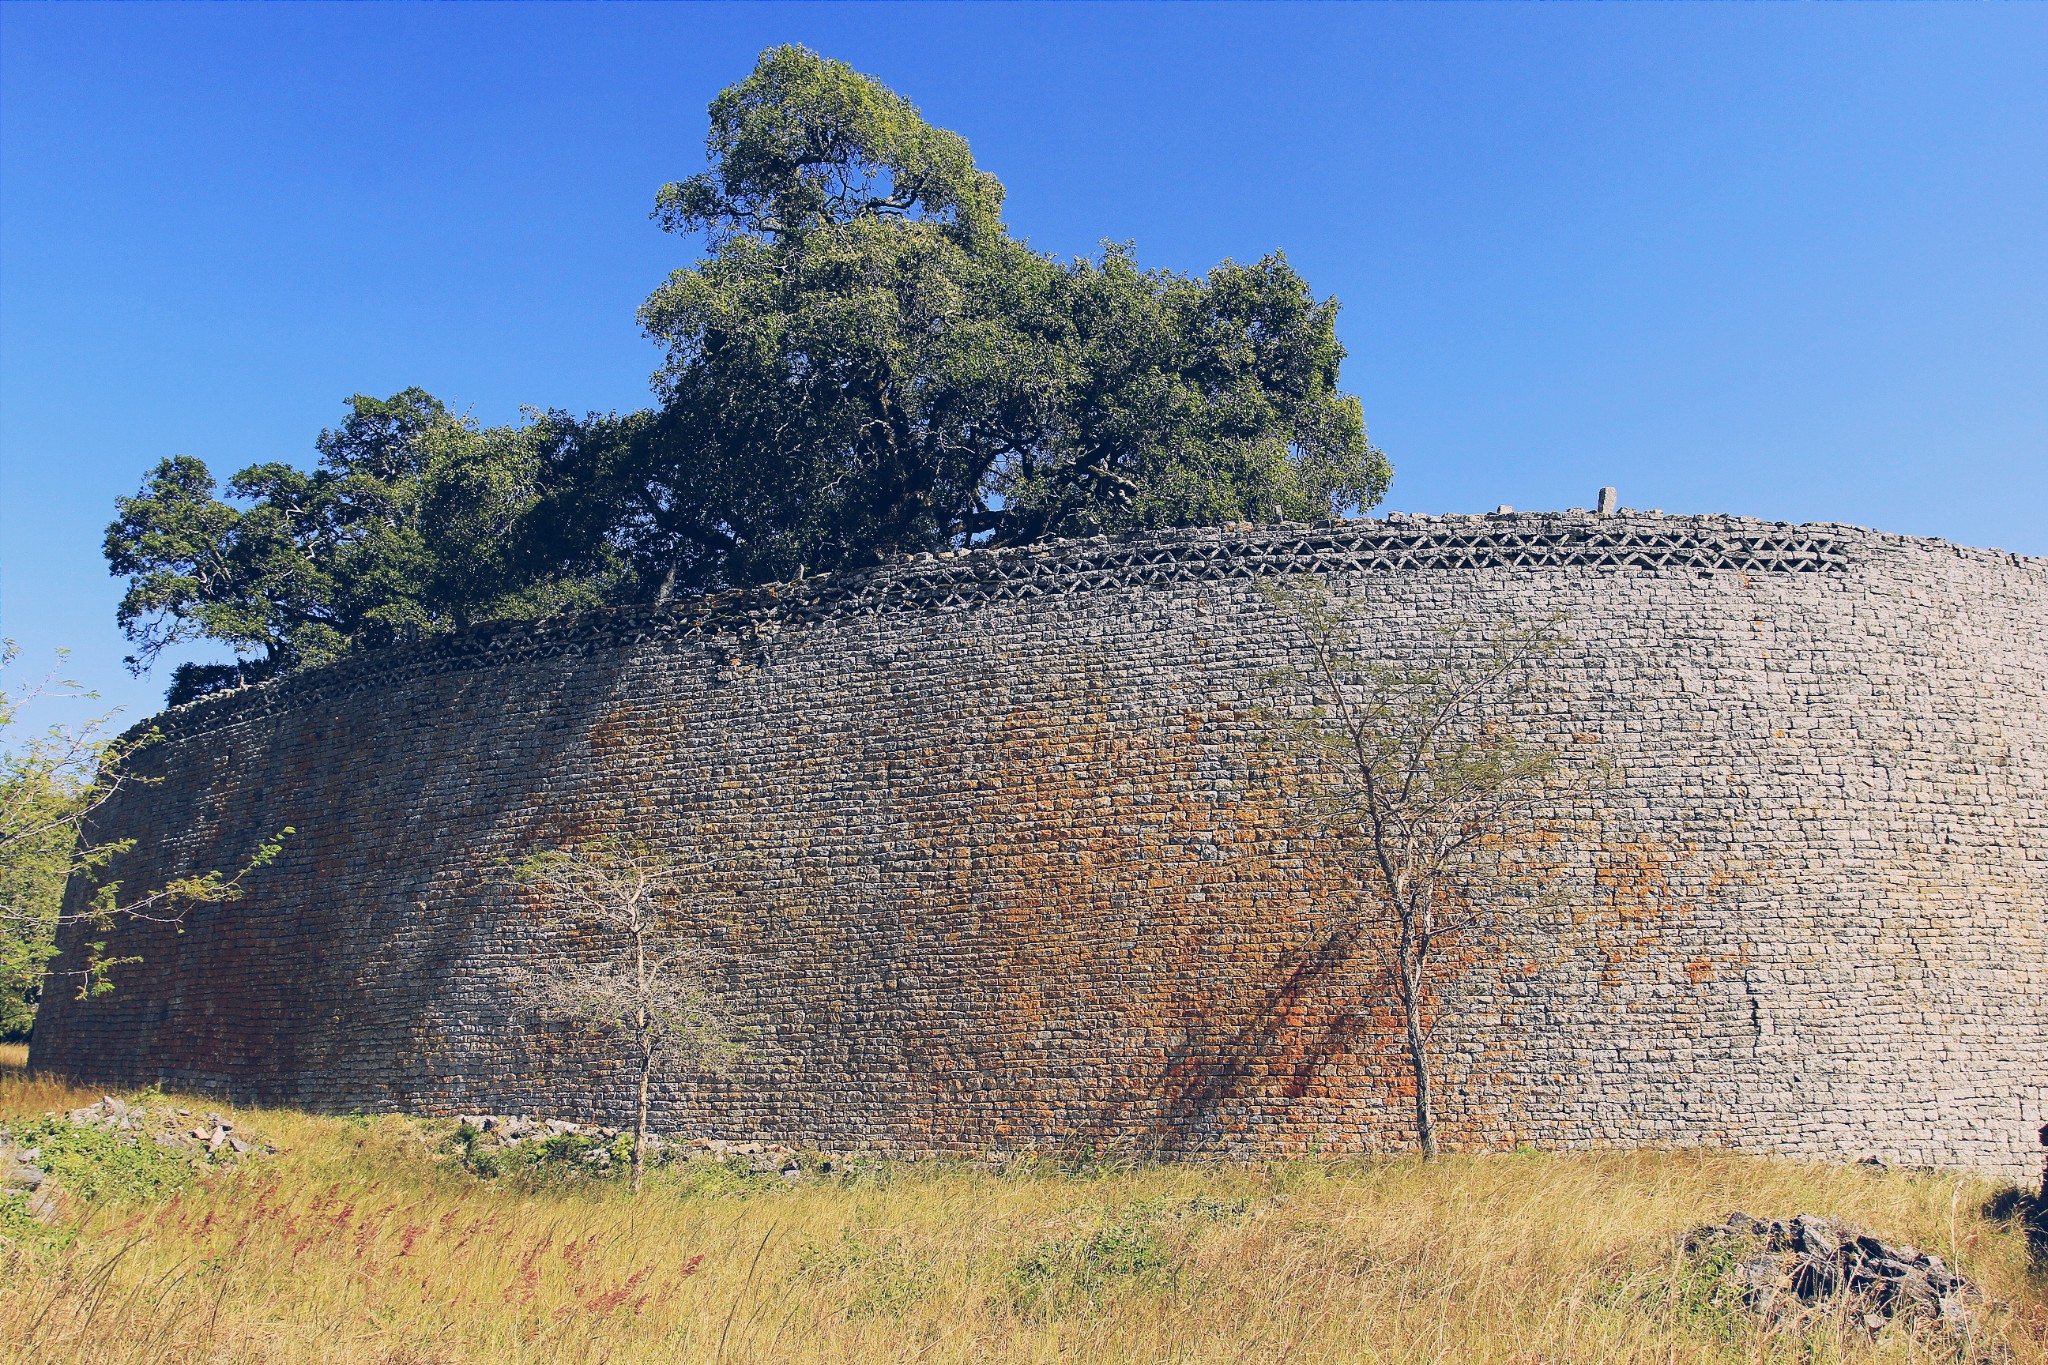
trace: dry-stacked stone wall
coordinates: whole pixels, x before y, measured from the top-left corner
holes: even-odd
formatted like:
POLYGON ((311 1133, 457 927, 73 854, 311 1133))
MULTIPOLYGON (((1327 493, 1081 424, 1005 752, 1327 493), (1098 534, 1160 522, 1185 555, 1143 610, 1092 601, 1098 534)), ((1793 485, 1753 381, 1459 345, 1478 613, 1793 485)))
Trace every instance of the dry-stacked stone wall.
MULTIPOLYGON (((280 826, 298 831, 238 902, 195 908, 183 931, 121 926, 105 951, 139 958, 102 997, 47 992, 31 1055, 38 1069, 224 1090, 240 1101, 578 1116, 623 1109, 626 1075, 583 1037, 517 1011, 515 972, 563 947, 502 871, 526 849, 609 834, 714 853, 729 872, 683 932, 721 951, 719 988, 748 1031, 746 1057, 727 1074, 675 1077, 656 1091, 660 1126, 710 1136, 918 1150, 1093 1144, 1246 1152, 1390 1148, 1409 1139, 1405 1073, 1384 990, 1348 937, 1343 869, 1299 826, 1282 758, 1260 745, 1261 676, 1287 660, 1294 637, 1260 580, 1312 573, 1351 606, 1377 653, 1420 660, 1503 619, 1561 615, 1572 639, 1530 724, 1610 764, 1615 780, 1572 812, 1567 904, 1535 914, 1461 980, 1440 1021, 1445 1132, 1459 1144, 1692 1144, 2028 1173, 2048 1106, 2048 562, 1841 527, 1620 513, 1418 518, 1180 532, 933 557, 670 607, 496 628, 364 657, 170 711, 99 832, 138 840, 117 871, 131 888, 238 862, 280 826)), ((84 939, 69 932, 57 968, 76 969, 84 939)))

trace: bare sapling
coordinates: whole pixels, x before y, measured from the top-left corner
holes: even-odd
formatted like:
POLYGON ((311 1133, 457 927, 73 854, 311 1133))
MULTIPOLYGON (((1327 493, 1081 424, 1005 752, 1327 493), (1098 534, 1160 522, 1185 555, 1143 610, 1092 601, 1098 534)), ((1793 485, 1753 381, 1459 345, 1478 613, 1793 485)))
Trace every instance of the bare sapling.
POLYGON ((1368 948, 1400 1015, 1412 1083, 1416 1140, 1425 1161, 1438 1154, 1432 1041, 1445 996, 1479 963, 1500 958, 1520 921, 1557 902, 1563 894, 1554 846, 1573 793, 1605 774, 1598 760, 1568 761, 1563 750, 1531 737, 1531 721, 1547 664, 1568 642, 1557 619, 1447 624, 1427 664, 1366 659, 1354 621, 1319 583, 1297 581, 1266 586, 1267 597, 1301 625, 1297 664, 1265 676, 1276 702, 1265 713, 1300 764, 1305 804, 1359 891, 1354 941, 1368 948))
POLYGON ((632 1193, 641 1192, 647 1147, 650 1088, 659 1077, 691 1070, 722 1070, 741 1053, 736 1027, 709 984, 721 956, 703 940, 726 870, 708 860, 608 840, 538 852, 517 865, 516 876, 549 915, 549 940, 559 946, 545 966, 519 973, 520 1003, 531 1013, 579 1022, 618 1049, 630 1065, 636 1084, 630 1175, 632 1193))

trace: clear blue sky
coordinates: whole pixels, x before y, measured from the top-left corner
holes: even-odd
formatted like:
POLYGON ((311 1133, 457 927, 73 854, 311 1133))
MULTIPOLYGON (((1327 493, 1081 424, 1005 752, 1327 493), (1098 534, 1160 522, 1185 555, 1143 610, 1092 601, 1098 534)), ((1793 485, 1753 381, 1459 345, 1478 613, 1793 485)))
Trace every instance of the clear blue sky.
POLYGON ((1008 221, 1042 249, 1078 254, 1105 237, 1135 239, 1143 262, 1190 270, 1283 247, 1317 290, 1341 298, 1347 381, 1398 472, 1387 508, 1430 512, 1588 505, 1598 484, 1618 484, 1625 505, 1852 523, 2043 554, 2048 538, 2048 8, 1916 6, 116 6, 0 4, 0 627, 38 659, 69 645, 75 671, 136 717, 154 709, 168 676, 129 680, 98 543, 113 502, 166 454, 196 454, 223 475, 259 459, 311 460, 311 440, 349 395, 419 384, 493 422, 528 404, 600 409, 644 406, 656 352, 635 330, 635 305, 693 250, 647 220, 655 187, 701 167, 705 104, 771 44, 797 40, 879 76, 968 140, 1009 189, 1008 221))

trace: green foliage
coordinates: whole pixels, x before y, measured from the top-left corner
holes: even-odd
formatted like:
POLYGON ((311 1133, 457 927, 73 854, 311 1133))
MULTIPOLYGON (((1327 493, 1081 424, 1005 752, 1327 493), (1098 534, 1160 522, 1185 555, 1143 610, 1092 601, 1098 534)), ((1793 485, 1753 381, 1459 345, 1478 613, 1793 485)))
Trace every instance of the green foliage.
POLYGON ((46 1252, 62 1249, 76 1239, 76 1229, 66 1226, 45 1224, 29 1211, 27 1199, 16 1195, 0 1193, 0 1253, 24 1249, 46 1252))
POLYGON ((1018 1259, 1010 1274, 1011 1293, 1018 1310, 1034 1316, 1045 1317, 1098 1312, 1112 1296, 1128 1293, 1160 1293, 1175 1287, 1180 1260, 1162 1236, 1158 1211, 1147 1203, 1105 1214, 1096 1226, 1080 1233, 1043 1240, 1018 1259))
MULTIPOLYGON (((25 707, 37 700, 90 699, 95 695, 54 677, 24 688, 0 688, 0 1041, 25 1037, 48 982, 58 928, 82 923, 96 936, 78 943, 78 963, 64 972, 81 1000, 112 990, 112 970, 141 959, 108 956, 106 935, 121 918, 177 925, 191 905, 235 901, 243 895, 243 878, 276 858, 291 827, 263 842, 232 877, 218 869, 180 876, 150 890, 124 895, 124 883, 112 875, 134 840, 94 841, 88 822, 93 813, 127 784, 148 781, 133 774, 129 760, 158 737, 153 730, 111 739, 104 734, 111 715, 22 737, 18 729, 25 707), (64 898, 75 877, 81 899, 67 912, 64 898)), ((18 658, 16 645, 0 641, 0 673, 18 658)))
POLYGON ((58 1116, 14 1124, 12 1129, 17 1146, 40 1149, 36 1164, 50 1175, 71 1196, 88 1202, 158 1199, 186 1186, 210 1165, 202 1150, 158 1144, 136 1130, 73 1125, 58 1116))
POLYGON ((663 588, 711 586, 860 561, 879 553, 1148 526, 1318 516, 1381 497, 1389 469, 1367 440, 1357 401, 1338 392, 1334 301, 1318 302, 1277 253, 1248 268, 1227 261, 1202 278, 1139 269, 1127 244, 1066 265, 1031 250, 1001 226, 1001 185, 974 166, 964 140, 926 124, 905 100, 842 64, 790 46, 766 52, 753 75, 713 104, 709 172, 663 189, 655 215, 667 229, 705 233, 712 254, 658 288, 641 309, 642 324, 670 353, 658 377, 666 405, 626 464, 607 471, 620 495, 645 513, 620 540, 645 577, 661 571, 663 588))
POLYGON ((709 253, 656 288, 638 312, 646 333, 665 348, 657 410, 579 420, 551 411, 511 427, 482 428, 415 387, 383 399, 354 396, 341 428, 321 434, 313 473, 272 462, 240 471, 221 489, 203 462, 183 455, 160 463, 106 534, 106 559, 129 584, 118 611, 139 672, 171 646, 202 637, 231 646, 235 662, 178 668, 172 702, 371 647, 419 640, 478 622, 788 578, 905 552, 1172 525, 1316 518, 1379 501, 1391 471, 1367 439, 1358 400, 1339 391, 1335 300, 1318 299, 1278 252, 1248 266, 1226 261, 1200 276, 1140 268, 1128 243, 1066 263, 1030 249, 1002 223, 1003 188, 956 133, 929 125, 907 100, 844 64, 785 45, 711 105, 706 171, 660 189, 653 215, 666 230, 699 236, 709 253))
POLYGON ((1127 1146, 1089 1142, 1063 1146, 1047 1152, 1014 1154, 1005 1158, 999 1169, 1004 1179, 1039 1179, 1050 1175, 1079 1180, 1099 1180, 1128 1175, 1145 1167, 1150 1161, 1144 1154, 1127 1146))
MULTIPOLYGON (((747 1198, 789 1191, 793 1185, 776 1170, 762 1168, 744 1155, 730 1155, 720 1158, 695 1157, 687 1160, 679 1159, 675 1153, 664 1151, 658 1157, 650 1151, 649 1160, 659 1166, 661 1188, 670 1194, 693 1198, 747 1198)), ((835 1177, 834 1184, 850 1183, 835 1177)))
POLYGON ((996 464, 989 485, 1010 512, 1006 538, 1220 522, 1319 519, 1348 507, 1369 508, 1383 495, 1391 470, 1367 440, 1359 402, 1335 388, 1344 351, 1335 334, 1336 302, 1317 299, 1278 252, 1248 266, 1226 261, 1199 278, 1138 267, 1128 242, 1060 267, 1052 292, 1058 318, 1031 351, 1038 371, 1027 377, 1044 410, 1029 448, 996 464))
POLYGON ((711 106, 707 153, 712 169, 661 190, 655 215, 672 231, 711 223, 723 233, 783 236, 863 218, 926 218, 943 222, 970 239, 996 230, 1004 191, 994 177, 976 169, 964 138, 925 123, 911 103, 841 62, 826 60, 796 45, 764 51, 750 79, 721 93, 711 106))
MULTIPOLYGON (((1039 1317, 1095 1313, 1123 1295, 1169 1293, 1178 1289, 1190 1242, 1205 1226, 1241 1221, 1253 1210, 1250 1199, 1200 1196, 1182 1199, 1150 1198, 1099 1211, 1092 1224, 1078 1231, 1040 1241, 1016 1259, 1007 1276, 1012 1299, 1019 1311, 1039 1317)), ((1060 1178, 1072 1178, 1063 1169, 1060 1178)))
MULTIPOLYGON (((1869 1340, 1860 1318, 1869 1304, 1840 1303, 1834 1311, 1761 1314, 1751 1307, 1738 1267, 1766 1251, 1762 1238, 1736 1238, 1683 1253, 1658 1270, 1618 1279, 1595 1294, 1594 1302, 1603 1309, 1660 1321, 1697 1339, 1746 1352, 1753 1360, 1795 1362, 1843 1358, 1843 1328, 1859 1343, 1869 1340)), ((1976 1359, 1969 1353, 1957 1354, 1952 1348, 1929 1358, 1976 1359)))
POLYGON ((846 1229, 835 1244, 822 1245, 809 1241, 799 1249, 796 1276, 804 1283, 841 1286, 846 1295, 848 1316, 897 1317, 924 1300, 938 1287, 939 1275, 931 1262, 899 1237, 846 1229))
POLYGON ((135 497, 121 498, 103 546, 111 571, 130 580, 116 616, 137 648, 130 667, 143 672, 166 648, 201 637, 228 643, 239 656, 235 664, 181 666, 173 680, 173 702, 284 669, 329 660, 356 649, 423 639, 485 620, 528 617, 605 600, 606 569, 599 561, 562 571, 527 525, 543 499, 549 471, 574 444, 603 437, 608 418, 579 422, 561 413, 532 414, 519 426, 484 428, 415 387, 382 400, 356 395, 341 426, 317 438, 318 467, 310 473, 276 462, 247 467, 228 481, 225 500, 205 463, 184 455, 161 462, 135 497))
MULTIPOLYGON (((516 1183, 533 1186, 608 1180, 624 1177, 630 1169, 632 1134, 622 1132, 610 1138, 578 1133, 559 1134, 508 1145, 484 1144, 479 1130, 465 1122, 442 1143, 442 1151, 468 1172, 486 1180, 509 1178, 516 1183)), ((666 1154, 649 1154, 649 1164, 662 1164, 666 1154)))
POLYGON ((1681 1260, 1666 1280, 1649 1282, 1639 1301, 1643 1307, 1664 1313, 1668 1319, 1709 1336, 1728 1341, 1740 1340, 1754 1327, 1734 1272, 1740 1262, 1758 1254, 1760 1243, 1738 1241, 1706 1248, 1681 1260))
MULTIPOLYGON (((0 1042, 26 1038, 32 1025, 54 944, 66 884, 78 860, 78 825, 94 803, 94 778, 109 748, 104 717, 23 735, 24 711, 37 697, 89 699, 72 684, 52 680, 38 685, 0 689, 0 1042)), ((0 676, 19 658, 16 645, 0 641, 0 676)), ((116 849, 87 860, 102 866, 116 849)))
MULTIPOLYGON (((439 1156, 479 1179, 534 1190, 584 1184, 603 1184, 630 1179, 633 1134, 624 1130, 611 1137, 577 1132, 499 1143, 468 1123, 462 1123, 434 1144, 439 1156)), ((667 1144, 651 1143, 645 1154, 645 1170, 656 1175, 666 1193, 685 1197, 742 1198, 791 1188, 777 1170, 761 1168, 747 1156, 735 1154, 717 1158, 697 1155, 667 1144)), ((798 1159, 814 1170, 821 1158, 813 1154, 798 1159)), ((833 1183, 854 1183, 843 1175, 833 1183)))

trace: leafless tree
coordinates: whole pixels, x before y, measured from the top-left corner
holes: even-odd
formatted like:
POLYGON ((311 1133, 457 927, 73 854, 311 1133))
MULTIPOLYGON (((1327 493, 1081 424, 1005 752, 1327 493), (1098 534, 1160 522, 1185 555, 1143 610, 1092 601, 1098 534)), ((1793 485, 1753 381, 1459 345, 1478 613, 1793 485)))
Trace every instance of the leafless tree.
POLYGON ((683 1070, 722 1070, 742 1052, 735 1024, 708 984, 721 956, 703 941, 702 929, 716 898, 711 891, 730 877, 730 868, 705 859, 610 840, 540 851, 516 866, 516 878, 540 903, 549 920, 550 938, 561 946, 544 967, 522 971, 516 978, 522 1006, 536 1014, 577 1021, 620 1046, 634 1067, 637 1085, 631 1164, 631 1191, 640 1193, 646 1152, 650 1085, 657 1076, 683 1070), (695 910, 697 924, 685 923, 695 910))
POLYGON ((1574 791, 1605 779, 1599 761, 1568 762, 1562 749, 1531 740, 1528 714, 1542 686, 1544 667, 1568 642, 1556 617, 1534 623, 1510 619, 1486 629, 1463 621, 1447 625, 1430 663, 1408 664, 1367 660, 1353 619, 1318 583, 1305 580, 1267 585, 1268 598, 1299 621, 1301 646, 1296 666, 1266 675, 1277 702, 1265 711, 1284 743, 1300 757, 1307 804, 1361 887, 1357 940, 1375 955, 1401 1016, 1413 1084, 1416 1139, 1425 1160, 1438 1154, 1431 1043, 1446 991, 1481 961, 1498 955, 1519 919, 1559 900, 1565 893, 1554 848, 1574 791))

